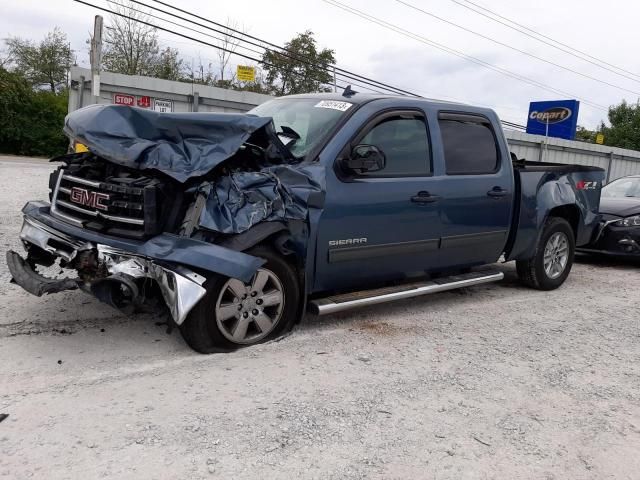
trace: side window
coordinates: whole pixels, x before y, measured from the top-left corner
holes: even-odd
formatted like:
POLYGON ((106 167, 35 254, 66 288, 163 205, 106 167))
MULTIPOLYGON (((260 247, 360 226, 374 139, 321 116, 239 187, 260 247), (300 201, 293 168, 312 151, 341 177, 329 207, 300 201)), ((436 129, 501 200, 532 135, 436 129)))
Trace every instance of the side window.
POLYGON ((423 118, 418 116, 403 116, 387 117, 368 131, 358 143, 374 145, 384 153, 386 158, 386 165, 384 169, 374 172, 366 173, 365 176, 423 176, 430 173, 430 158, 428 134, 426 124, 423 118))
POLYGON ((443 144, 446 169, 446 173, 450 175, 473 174, 487 174, 496 172, 499 166, 499 153, 494 133, 490 124, 479 120, 477 121, 461 118, 456 120, 454 115, 450 118, 440 118, 439 123, 443 144))

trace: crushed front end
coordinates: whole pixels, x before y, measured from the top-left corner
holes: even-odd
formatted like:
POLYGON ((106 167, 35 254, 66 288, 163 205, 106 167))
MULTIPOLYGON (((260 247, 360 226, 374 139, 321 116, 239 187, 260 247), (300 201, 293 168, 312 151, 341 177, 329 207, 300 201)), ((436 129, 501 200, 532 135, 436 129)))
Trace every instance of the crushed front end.
POLYGON ((206 293, 206 282, 213 274, 249 281, 265 260, 242 252, 263 238, 287 228, 289 221, 305 222, 310 197, 321 191, 317 170, 295 164, 275 133, 271 119, 241 114, 167 114, 116 106, 92 106, 74 112, 65 119, 65 131, 70 138, 87 146, 89 151, 65 155, 54 160, 63 162, 50 176, 50 202, 30 201, 23 209, 24 221, 20 236, 27 256, 11 251, 7 253, 7 262, 15 283, 36 296, 74 289, 81 289, 126 312, 166 304, 175 322, 180 325, 206 293), (50 278, 44 272, 54 268, 67 274, 50 278))
POLYGON ((27 254, 25 258, 15 251, 7 251, 7 263, 14 282, 33 295, 40 296, 67 290, 80 289, 93 294, 100 300, 128 313, 148 306, 157 307, 159 301, 163 300, 176 324, 181 324, 191 310, 205 294, 206 272, 216 271, 226 275, 249 278, 261 264, 260 259, 217 246, 164 233, 144 242, 116 238, 80 230, 52 216, 50 206, 43 202, 29 202, 23 210, 25 215, 20 237, 27 254), (49 278, 38 271, 57 265, 69 276, 49 278), (191 269, 186 263, 194 264, 191 269))

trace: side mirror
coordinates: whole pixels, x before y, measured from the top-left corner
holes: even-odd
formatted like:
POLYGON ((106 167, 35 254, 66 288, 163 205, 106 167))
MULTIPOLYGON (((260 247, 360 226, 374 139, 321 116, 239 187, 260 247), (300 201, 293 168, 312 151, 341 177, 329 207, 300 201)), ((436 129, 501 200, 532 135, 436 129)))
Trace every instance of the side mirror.
POLYGON ((341 165, 345 170, 358 173, 373 172, 379 171, 385 168, 386 164, 386 158, 384 154, 379 148, 374 145, 362 144, 356 146, 352 149, 350 157, 346 158, 341 161, 341 165))

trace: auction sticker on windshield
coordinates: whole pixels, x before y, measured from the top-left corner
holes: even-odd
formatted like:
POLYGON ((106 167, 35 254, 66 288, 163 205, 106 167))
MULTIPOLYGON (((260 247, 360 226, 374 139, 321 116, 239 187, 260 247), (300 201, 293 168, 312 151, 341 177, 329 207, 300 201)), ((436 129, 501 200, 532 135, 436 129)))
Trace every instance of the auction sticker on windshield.
POLYGON ((343 112, 349 109, 352 105, 352 103, 340 101, 322 100, 315 105, 315 107, 322 108, 327 108, 341 111, 343 112))

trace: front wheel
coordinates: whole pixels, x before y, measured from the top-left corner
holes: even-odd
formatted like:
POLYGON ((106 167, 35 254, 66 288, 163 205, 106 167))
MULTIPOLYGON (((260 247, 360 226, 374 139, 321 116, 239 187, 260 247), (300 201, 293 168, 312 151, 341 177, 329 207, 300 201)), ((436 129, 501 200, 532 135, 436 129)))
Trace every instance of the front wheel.
POLYGON ((521 281, 528 286, 541 290, 553 290, 562 285, 568 276, 572 267, 575 251, 575 242, 573 230, 568 222, 564 218, 552 217, 546 222, 533 258, 529 260, 516 262, 517 273, 521 281))
POLYGON ((180 328, 183 338, 191 348, 201 353, 210 353, 230 351, 245 346, 253 345, 279 336, 291 329, 295 323, 299 309, 300 295, 299 285, 295 271, 290 264, 274 251, 265 247, 255 247, 249 253, 267 260, 266 264, 260 267, 250 282, 223 277, 214 278, 208 286, 208 293, 192 311, 180 328))

